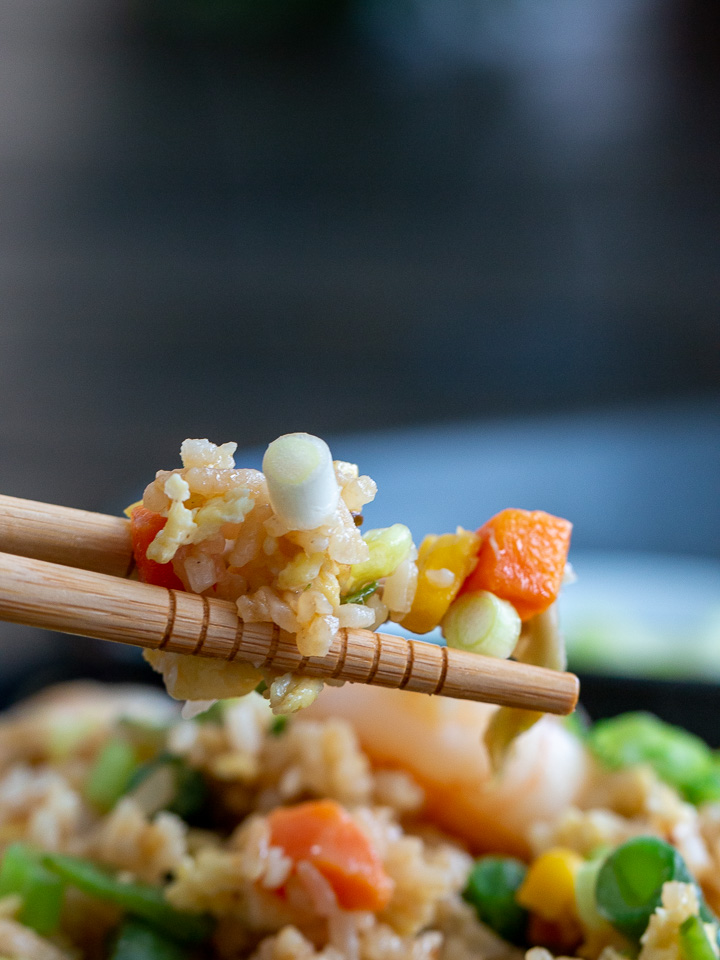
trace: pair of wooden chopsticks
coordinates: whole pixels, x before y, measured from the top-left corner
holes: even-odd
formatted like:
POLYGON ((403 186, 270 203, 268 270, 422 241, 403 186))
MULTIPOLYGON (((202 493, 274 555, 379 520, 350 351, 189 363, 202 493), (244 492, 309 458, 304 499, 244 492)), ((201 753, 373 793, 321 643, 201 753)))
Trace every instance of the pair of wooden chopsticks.
POLYGON ((575 675, 473 654, 424 642, 360 629, 341 628, 326 657, 302 657, 292 636, 271 623, 246 623, 239 619, 234 603, 125 579, 134 566, 128 520, 0 495, 0 620, 166 651, 227 660, 243 660, 265 669, 409 690, 559 714, 570 714, 577 703, 579 684, 575 675))

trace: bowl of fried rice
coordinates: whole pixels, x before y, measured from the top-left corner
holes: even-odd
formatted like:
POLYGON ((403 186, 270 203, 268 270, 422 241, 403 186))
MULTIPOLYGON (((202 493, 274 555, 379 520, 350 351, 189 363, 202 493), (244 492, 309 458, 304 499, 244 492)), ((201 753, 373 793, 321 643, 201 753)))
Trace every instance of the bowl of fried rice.
MULTIPOLYGON (((583 712, 567 719, 396 690, 330 683, 158 651, 145 655, 166 686, 79 681, 56 685, 17 702, 0 718, 0 957, 4 960, 435 960, 577 957, 587 960, 711 960, 718 955, 720 896, 720 761, 704 741, 641 710, 592 723, 583 712)), ((442 531, 416 545, 404 524, 364 531, 364 512, 376 493, 375 484, 352 463, 333 461, 322 440, 295 433, 271 443, 261 471, 235 467, 234 445, 185 440, 180 467, 158 472, 128 513, 137 577, 148 582, 234 602, 245 621, 269 621, 293 636, 304 655, 322 655, 339 629, 385 625, 457 647, 564 669, 564 651, 555 616, 557 595, 573 578, 567 559, 571 524, 541 512, 509 508, 473 530, 442 531)))

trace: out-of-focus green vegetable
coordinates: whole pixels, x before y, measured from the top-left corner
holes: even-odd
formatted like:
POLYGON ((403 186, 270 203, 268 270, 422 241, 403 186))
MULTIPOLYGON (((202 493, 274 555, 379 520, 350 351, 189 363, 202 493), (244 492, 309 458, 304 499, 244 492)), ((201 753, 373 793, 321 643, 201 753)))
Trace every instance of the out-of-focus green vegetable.
POLYGON ((163 749, 170 724, 161 722, 155 722, 134 717, 120 717, 116 727, 118 734, 134 746, 137 752, 139 761, 146 761, 163 749))
POLYGON ((146 814, 152 814, 162 809, 169 811, 186 820, 191 819, 201 811, 207 799, 208 793, 207 785, 201 772, 190 766, 180 757, 165 753, 136 770, 127 786, 127 792, 132 795, 145 786, 142 806, 146 814), (148 794, 148 783, 152 777, 157 785, 157 798, 155 804, 148 794))
POLYGON ((700 905, 700 916, 709 921, 713 919, 700 890, 690 874, 684 861, 679 852, 669 844, 655 837, 641 836, 630 840, 615 849, 602 864, 599 870, 595 890, 597 908, 600 914, 622 933, 637 943, 647 927, 651 915, 660 904, 663 884, 669 881, 677 881, 695 885, 700 905))
POLYGON ((341 604, 354 603, 364 603, 366 599, 376 591, 378 585, 376 581, 372 581, 354 592, 342 596, 340 602, 341 604))
POLYGON ((272 736, 279 736, 284 732, 288 725, 289 719, 288 715, 279 715, 274 717, 270 725, 269 731, 272 736))
POLYGON ((362 587, 390 575, 407 556, 412 548, 412 534, 407 526, 398 523, 389 527, 370 530, 363 535, 363 540, 367 543, 370 553, 369 560, 351 565, 349 576, 343 585, 343 596, 355 593, 362 587))
POLYGON ((209 724, 221 725, 224 721, 224 711, 225 713, 224 701, 218 700, 206 710, 194 717, 194 721, 202 725, 209 724))
POLYGON ((479 919, 506 940, 516 944, 524 944, 528 917, 528 912, 515 901, 515 894, 525 878, 526 868, 524 864, 512 858, 486 856, 475 862, 462 897, 474 907, 479 919))
POLYGON ((18 920, 43 936, 53 933, 57 927, 62 906, 63 892, 62 880, 43 866, 40 861, 40 855, 22 843, 13 843, 6 849, 0 868, 0 896, 16 894, 23 898, 18 920))
POLYGON ((132 918, 127 918, 120 926, 109 960, 186 960, 190 955, 190 951, 174 940, 159 932, 145 922, 132 918))
POLYGON ((708 938, 701 919, 696 916, 690 916, 680 925, 679 937, 680 947, 683 960, 717 960, 715 953, 708 938))
POLYGON ((591 730, 588 739, 589 747, 598 759, 610 768, 621 768, 640 763, 649 764, 661 779, 673 786, 687 799, 694 803, 720 798, 720 770, 713 752, 701 739, 677 727, 665 723, 650 713, 636 712, 597 722, 591 730))
POLYGON ((584 928, 591 931, 600 930, 607 927, 608 922, 598 910, 595 893, 598 874, 603 863, 603 857, 588 860, 580 866, 575 876, 575 897, 577 911, 584 928))
POLYGON ((137 752, 130 742, 121 737, 113 737, 103 745, 88 775, 84 790, 85 796, 89 803, 102 813, 109 811, 125 792, 138 762, 137 752))
POLYGON ((76 887, 87 894, 113 903, 129 913, 146 921, 156 929, 181 942, 200 943, 209 936, 213 928, 213 921, 207 916, 182 912, 175 909, 166 902, 162 888, 136 883, 124 883, 88 861, 78 858, 60 854, 45 854, 41 859, 41 863, 67 883, 76 887))
POLYGON ((520 634, 521 622, 518 613, 511 604, 486 591, 464 593, 453 601, 442 621, 442 631, 448 646, 503 659, 509 657, 515 648, 520 634))
POLYGON ((591 722, 587 713, 581 705, 578 705, 573 713, 563 717, 561 722, 565 728, 580 740, 585 741, 591 728, 591 722))

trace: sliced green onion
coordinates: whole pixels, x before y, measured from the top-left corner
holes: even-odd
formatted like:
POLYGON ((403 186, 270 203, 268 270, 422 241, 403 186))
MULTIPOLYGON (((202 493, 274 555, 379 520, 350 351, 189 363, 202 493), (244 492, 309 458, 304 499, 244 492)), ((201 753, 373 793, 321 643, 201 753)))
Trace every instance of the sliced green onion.
POLYGON ((369 583, 352 593, 347 594, 341 597, 340 602, 342 604, 353 603, 362 603, 376 591, 378 586, 377 581, 369 583))
POLYGON ((57 929, 63 902, 63 883, 60 878, 41 865, 39 854, 20 843, 14 843, 6 849, 0 869, 0 895, 17 894, 23 899, 18 918, 21 923, 44 936, 52 933, 57 929))
POLYGON ((145 922, 132 918, 127 918, 120 927, 109 960, 185 960, 189 957, 191 952, 172 939, 156 930, 145 922))
POLYGON ((369 530, 363 535, 363 540, 367 543, 370 553, 368 560, 351 565, 348 579, 344 584, 344 595, 354 593, 364 586, 392 574, 409 553, 413 544, 411 532, 404 524, 397 523, 389 527, 369 530))
POLYGON ((115 904, 129 913, 146 921, 160 931, 181 942, 198 943, 208 938, 213 928, 213 920, 205 915, 185 913, 177 910, 166 902, 162 888, 136 883, 123 883, 104 870, 83 859, 60 854, 47 854, 42 857, 42 864, 65 881, 89 895, 115 904))
POLYGON ((262 465, 267 484, 270 503, 276 515, 290 530, 311 530, 323 524, 333 513, 337 507, 339 499, 339 489, 329 448, 325 442, 316 436, 304 433, 295 433, 281 436, 270 444, 265 453, 262 465))
POLYGON ((652 914, 661 904, 662 887, 668 880, 694 884, 701 904, 701 915, 712 918, 699 890, 678 851, 669 844, 655 837, 641 836, 630 840, 615 849, 602 864, 598 873, 595 894, 598 912, 618 930, 632 940, 638 941, 646 929, 652 914))
POLYGON ((143 809, 146 815, 151 815, 163 809, 173 813, 185 820, 190 820, 200 812, 206 803, 208 794, 207 785, 201 772, 190 766, 180 757, 169 754, 164 754, 138 768, 133 775, 127 787, 128 796, 133 796, 153 778, 157 788, 157 798, 155 804, 152 797, 146 797, 147 790, 143 791, 143 809))
POLYGON ((84 793, 89 803, 102 813, 109 811, 126 791, 138 761, 136 750, 125 738, 115 737, 108 740, 101 749, 89 773, 85 784, 84 793))
POLYGON ((515 648, 520 634, 521 622, 518 613, 511 604, 486 591, 479 591, 463 594, 452 603, 442 622, 442 630, 448 646, 503 659, 509 657, 515 648))
POLYGON ((517 945, 524 944, 528 917, 528 912, 515 901, 515 894, 526 876, 526 866, 517 859, 487 856, 475 862, 462 897, 474 907, 479 919, 506 940, 517 945))
POLYGON ((584 928, 590 931, 597 931, 607 928, 608 921, 598 910, 595 893, 598 875, 603 863, 603 858, 600 857, 583 862, 575 874, 575 895, 577 912, 584 928))
POLYGON ((661 779, 674 787, 693 803, 720 798, 720 771, 712 751, 701 739, 677 727, 665 723, 650 713, 634 712, 610 719, 598 721, 590 731, 588 742, 590 749, 600 761, 610 768, 621 768, 642 763, 650 765, 661 779))
POLYGON ((679 932, 680 949, 683 960, 718 960, 709 940, 702 921, 698 916, 690 916, 681 924, 679 932))

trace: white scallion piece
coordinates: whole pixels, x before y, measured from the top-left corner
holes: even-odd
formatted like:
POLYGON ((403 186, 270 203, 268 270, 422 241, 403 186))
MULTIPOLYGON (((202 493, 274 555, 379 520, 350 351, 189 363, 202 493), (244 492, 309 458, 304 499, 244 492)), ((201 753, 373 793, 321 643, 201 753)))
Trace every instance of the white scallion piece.
POLYGON ((275 513, 290 530, 313 530, 329 519, 337 507, 340 493, 329 448, 322 439, 305 433, 295 433, 281 436, 269 445, 263 459, 262 467, 266 478, 270 502, 275 513))
POLYGON ((462 595, 452 603, 442 622, 442 631, 448 646, 490 656, 506 659, 511 655, 519 638, 521 627, 520 617, 514 607, 509 603, 486 591, 479 591, 462 595))

